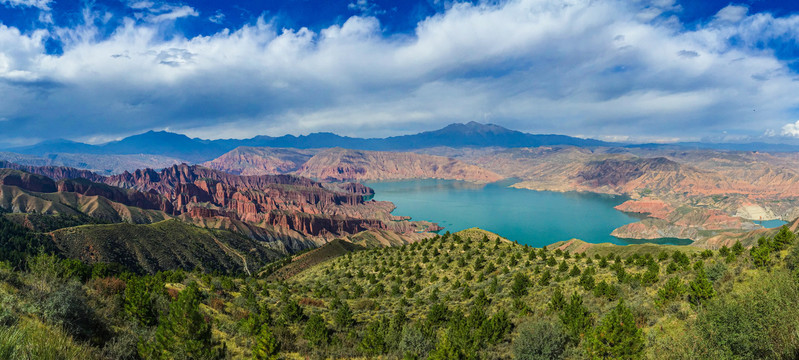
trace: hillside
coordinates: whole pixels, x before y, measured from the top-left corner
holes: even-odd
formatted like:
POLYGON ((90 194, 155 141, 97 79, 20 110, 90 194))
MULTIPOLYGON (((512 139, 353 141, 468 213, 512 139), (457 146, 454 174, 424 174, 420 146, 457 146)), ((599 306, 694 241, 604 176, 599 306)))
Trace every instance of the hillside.
POLYGON ((51 233, 52 239, 63 255, 69 258, 79 259, 87 263, 117 263, 134 270, 151 273, 176 269, 209 271, 240 272, 254 271, 266 263, 281 257, 279 253, 272 249, 265 247, 263 243, 225 231, 203 229, 175 220, 168 220, 156 223, 143 225, 126 224, 89 225, 60 229, 51 233))
POLYGON ((248 175, 269 175, 290 173, 297 170, 314 155, 315 151, 309 150, 292 149, 245 147, 239 147, 211 161, 203 163, 203 166, 233 174, 248 175))
POLYGON ((477 228, 394 247, 363 248, 338 240, 314 251, 266 263, 274 254, 248 239, 228 233, 197 228, 173 220, 149 225, 89 225, 56 230, 50 236, 73 257, 85 259, 89 264, 36 253, 30 246, 12 254, 7 249, 38 238, 26 236, 26 230, 0 218, 0 259, 28 253, 23 271, 0 265, 0 293, 3 304, 0 350, 11 357, 94 359, 150 358, 159 351, 187 351, 193 357, 251 359, 256 354, 289 359, 311 358, 528 359, 640 358, 651 359, 750 358, 790 358, 799 351, 799 310, 790 304, 799 303, 799 287, 792 272, 799 268, 799 246, 793 233, 784 230, 749 250, 737 244, 714 251, 682 246, 588 244, 573 239, 538 249, 516 244, 477 228), (147 276, 128 272, 124 266, 100 262, 109 260, 143 265, 142 272, 165 267, 192 268, 196 271, 166 271, 147 276), (254 275, 256 267, 264 277, 245 276, 243 258, 254 275), (215 275, 208 270, 231 271, 239 276, 215 275), (200 328, 192 332, 166 332, 185 328, 200 328), (34 349, 26 346, 32 340, 39 344, 34 349), (120 236, 131 239, 130 243, 119 242, 120 236))
POLYGON ((296 175, 329 181, 345 181, 388 180, 430 178, 460 180, 476 182, 492 182, 501 180, 502 176, 476 166, 467 164, 450 158, 410 153, 384 152, 353 150, 335 148, 320 151, 306 162, 296 171, 296 175))

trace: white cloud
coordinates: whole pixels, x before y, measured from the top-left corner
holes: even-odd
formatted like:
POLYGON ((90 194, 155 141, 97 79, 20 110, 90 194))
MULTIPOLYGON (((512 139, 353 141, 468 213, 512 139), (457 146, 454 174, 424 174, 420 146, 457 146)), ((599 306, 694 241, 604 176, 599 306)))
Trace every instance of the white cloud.
POLYGON ((127 4, 129 8, 140 11, 134 14, 138 19, 142 19, 149 22, 156 23, 166 21, 172 21, 180 18, 189 17, 194 17, 199 16, 199 12, 195 9, 189 6, 183 5, 174 5, 167 3, 156 3, 151 1, 144 0, 140 1, 134 1, 127 4))
POLYGON ((729 5, 719 11, 714 17, 718 20, 729 22, 737 22, 742 20, 747 14, 748 8, 744 6, 734 5, 729 5))
POLYGON ((49 5, 52 3, 52 0, 0 0, 0 4, 4 4, 9 5, 15 7, 35 7, 45 11, 49 11, 50 9, 49 5))
POLYGON ((358 11, 361 15, 368 16, 378 15, 386 13, 386 11, 380 8, 377 4, 368 2, 370 0, 357 0, 348 4, 348 9, 355 11, 358 11))
POLYGON ((225 14, 223 13, 219 10, 217 10, 217 12, 213 15, 208 18, 208 20, 212 22, 220 25, 224 22, 225 18, 225 14))
POLYGON ((790 123, 783 126, 781 134, 784 136, 799 137, 799 121, 794 122, 796 123, 790 123))
POLYGON ((193 8, 189 6, 182 6, 177 7, 169 6, 165 6, 159 9, 159 12, 154 14, 149 14, 145 16, 145 20, 155 23, 160 22, 166 21, 170 21, 185 17, 194 17, 199 16, 199 12, 198 12, 193 8))
POLYGON ((664 15, 650 21, 639 16, 653 7, 674 8, 675 2, 666 1, 640 6, 624 1, 554 0, 516 0, 494 5, 453 4, 446 12, 421 21, 412 35, 384 36, 378 19, 354 15, 345 22, 316 32, 306 29, 279 29, 264 18, 236 30, 224 30, 209 36, 164 38, 156 22, 200 14, 188 6, 168 8, 156 3, 133 4, 151 24, 128 19, 107 39, 99 40, 88 14, 85 26, 53 31, 65 42, 63 56, 46 55, 40 41, 49 33, 22 35, 16 29, 0 26, 0 117, 7 117, 19 136, 113 136, 166 126, 199 137, 247 137, 257 134, 302 133, 321 130, 353 135, 384 136, 412 130, 427 129, 455 121, 481 120, 490 113, 493 122, 527 131, 578 134, 592 137, 669 138, 699 138, 729 130, 757 134, 794 120, 799 86, 795 74, 769 52, 758 48, 756 43, 798 32, 799 16, 776 18, 768 14, 746 15, 734 23, 718 20, 690 31, 664 15), (734 36, 742 40, 736 45, 727 40, 734 36))

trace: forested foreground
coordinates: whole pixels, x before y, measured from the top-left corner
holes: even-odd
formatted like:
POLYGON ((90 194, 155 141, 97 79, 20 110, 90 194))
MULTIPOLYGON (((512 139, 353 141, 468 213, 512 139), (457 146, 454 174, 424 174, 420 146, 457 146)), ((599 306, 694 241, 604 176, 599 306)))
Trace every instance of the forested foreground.
POLYGON ((353 251, 300 272, 287 279, 267 276, 283 263, 275 263, 257 279, 240 275, 177 271, 143 274, 112 264, 88 265, 59 256, 42 236, 5 220, 0 222, 0 359, 271 359, 288 358, 482 359, 635 358, 721 359, 792 358, 799 356, 799 247, 792 232, 785 227, 772 239, 763 239, 751 250, 739 245, 706 252, 690 247, 643 245, 628 246, 594 245, 573 253, 556 248, 535 249, 500 239, 479 229, 444 235, 410 245, 353 251))

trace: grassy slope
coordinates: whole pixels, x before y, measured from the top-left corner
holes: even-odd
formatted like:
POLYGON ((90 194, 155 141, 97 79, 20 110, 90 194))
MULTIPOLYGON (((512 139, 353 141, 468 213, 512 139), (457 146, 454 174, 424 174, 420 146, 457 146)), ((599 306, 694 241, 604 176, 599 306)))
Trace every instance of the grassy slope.
POLYGON ((292 261, 269 276, 273 279, 288 279, 304 270, 315 266, 327 261, 354 251, 363 250, 362 246, 338 239, 336 239, 326 244, 321 247, 300 255, 292 259, 292 261))
POLYGON ((48 193, 40 193, 23 190, 15 186, 0 185, 0 207, 11 210, 15 212, 54 215, 78 216, 84 214, 105 222, 120 222, 147 223, 170 219, 168 215, 160 211, 142 209, 117 203, 100 196, 84 196, 70 192, 48 193))
MULTIPOLYGON (((595 297, 578 284, 579 277, 569 277, 569 271, 559 272, 558 267, 565 259, 569 269, 576 265, 583 271, 590 266, 596 269, 595 282, 605 281, 618 288, 620 297, 632 306, 647 332, 669 324, 677 316, 683 316, 691 311, 686 303, 667 311, 653 303, 657 290, 669 278, 675 276, 686 282, 692 280, 694 273, 689 267, 670 275, 666 274, 666 266, 672 258, 660 262, 660 281, 653 286, 633 285, 618 285, 616 275, 610 267, 600 268, 596 259, 591 260, 557 257, 558 265, 550 267, 539 259, 528 261, 530 248, 507 241, 496 242, 497 235, 475 228, 456 233, 463 241, 442 240, 430 241, 398 247, 375 249, 358 252, 312 267, 289 280, 294 289, 309 289, 296 295, 329 303, 330 296, 320 298, 314 295, 326 286, 343 298, 350 297, 349 304, 356 310, 357 321, 368 322, 382 316, 390 316, 395 309, 401 308, 400 302, 403 297, 413 306, 403 308, 411 319, 422 319, 433 302, 434 292, 451 308, 468 312, 478 292, 485 291, 491 301, 491 309, 515 309, 511 315, 514 323, 519 324, 533 318, 549 318, 553 316, 547 306, 554 288, 560 288, 568 297, 573 291, 582 294, 586 303, 595 314, 608 312, 615 302, 605 297, 595 297), (532 279, 534 284, 527 295, 515 303, 510 293, 512 279, 518 272, 532 279), (542 274, 534 272, 537 267, 542 272, 549 269, 553 279, 547 286, 537 284, 542 274), (367 280, 371 273, 385 289, 369 295, 378 285, 367 280), (352 299, 352 290, 356 285, 364 289, 364 295, 352 299), (486 273, 487 264, 493 264, 496 269, 486 273), (480 270, 474 270, 477 262, 485 266, 480 270), (419 284, 418 291, 408 286, 419 284), (462 257, 465 267, 457 265, 462 257), (489 238, 488 243, 482 240, 484 235, 489 238), (484 256, 484 261, 477 261, 479 256, 484 256), (357 276, 361 270, 366 277, 357 276), (496 278, 497 287, 491 285, 496 278)), ((587 246, 583 242, 574 241, 548 246, 552 255, 557 246, 569 250, 581 249, 591 256, 619 255, 625 258, 634 254, 658 254, 662 251, 680 250, 689 254, 698 252, 696 248, 681 246, 642 245, 624 246, 602 244, 587 246)), ((501 343, 485 350, 485 355, 489 358, 508 355, 509 343, 501 343)), ((634 275, 646 272, 646 266, 626 265, 627 272, 634 275)), ((315 311, 322 312, 329 321, 332 315, 320 307, 315 311)), ((717 258, 704 260, 710 265, 724 260, 717 258)), ((744 265, 740 263, 728 267, 744 265)))
POLYGON ((279 257, 277 253, 260 245, 257 241, 225 231, 203 229, 175 220, 168 220, 152 224, 144 225, 127 224, 87 225, 57 230, 52 233, 53 240, 67 257, 79 259, 92 263, 97 262, 116 262, 137 269, 149 272, 178 268, 190 270, 195 268, 207 270, 233 271, 240 272, 244 270, 240 255, 246 257, 249 269, 256 270, 264 263, 279 257))

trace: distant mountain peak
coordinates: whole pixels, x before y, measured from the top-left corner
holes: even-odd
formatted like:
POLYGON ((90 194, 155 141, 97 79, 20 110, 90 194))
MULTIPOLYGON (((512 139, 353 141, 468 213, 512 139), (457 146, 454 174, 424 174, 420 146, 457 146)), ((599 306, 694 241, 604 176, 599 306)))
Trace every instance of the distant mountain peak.
POLYGON ((495 124, 485 124, 474 121, 471 121, 467 123, 453 123, 435 132, 453 133, 474 134, 497 134, 512 133, 513 131, 495 124))

